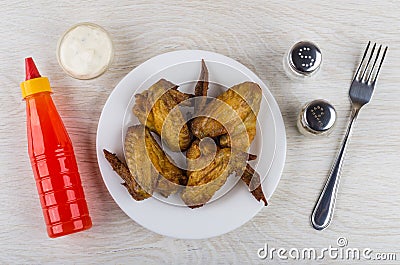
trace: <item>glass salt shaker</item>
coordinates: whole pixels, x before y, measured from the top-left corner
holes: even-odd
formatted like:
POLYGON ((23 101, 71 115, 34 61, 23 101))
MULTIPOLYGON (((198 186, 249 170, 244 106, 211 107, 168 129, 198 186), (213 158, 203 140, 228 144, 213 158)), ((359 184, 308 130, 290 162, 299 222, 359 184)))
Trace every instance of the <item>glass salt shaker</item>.
POLYGON ((321 51, 316 44, 309 41, 300 41, 293 45, 286 55, 284 57, 284 68, 287 75, 291 78, 297 80, 306 80, 313 76, 318 72, 321 67, 322 61, 322 55, 321 51))

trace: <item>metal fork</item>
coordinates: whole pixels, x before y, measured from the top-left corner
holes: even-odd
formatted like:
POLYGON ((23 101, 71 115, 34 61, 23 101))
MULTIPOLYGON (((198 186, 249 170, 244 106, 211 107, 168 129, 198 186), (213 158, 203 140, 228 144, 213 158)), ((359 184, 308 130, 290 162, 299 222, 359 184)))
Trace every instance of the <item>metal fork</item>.
POLYGON ((325 185, 316 204, 311 217, 311 221, 314 228, 318 230, 322 230, 329 226, 333 215, 338 188, 341 170, 343 163, 347 144, 353 128, 354 123, 358 115, 361 108, 368 103, 369 103, 373 93, 380 69, 384 60, 388 47, 385 47, 377 71, 375 67, 382 49, 382 45, 380 45, 372 65, 371 63, 376 47, 376 42, 373 46, 368 61, 364 67, 364 62, 367 56, 371 42, 369 42, 366 48, 360 64, 356 72, 350 87, 349 93, 352 109, 350 120, 342 144, 325 185))

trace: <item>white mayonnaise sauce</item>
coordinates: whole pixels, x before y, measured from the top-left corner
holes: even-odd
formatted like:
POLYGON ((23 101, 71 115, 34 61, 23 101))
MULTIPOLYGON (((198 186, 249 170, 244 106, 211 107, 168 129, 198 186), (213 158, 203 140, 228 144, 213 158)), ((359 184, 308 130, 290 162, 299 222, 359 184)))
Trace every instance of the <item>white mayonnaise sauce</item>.
POLYGON ((80 79, 90 79, 100 75, 106 71, 113 58, 113 44, 107 32, 101 27, 91 23, 83 23, 75 26, 66 32, 59 42, 58 49, 58 59, 61 66, 67 73, 73 77, 80 79))

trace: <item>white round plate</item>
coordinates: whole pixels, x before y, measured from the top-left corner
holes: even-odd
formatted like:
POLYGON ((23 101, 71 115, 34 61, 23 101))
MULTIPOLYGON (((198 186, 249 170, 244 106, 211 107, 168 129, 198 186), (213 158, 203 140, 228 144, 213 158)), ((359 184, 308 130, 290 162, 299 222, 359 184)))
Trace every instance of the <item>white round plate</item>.
POLYGON ((283 120, 278 105, 267 87, 255 74, 242 64, 228 57, 212 52, 196 50, 182 50, 163 54, 152 58, 135 68, 122 79, 110 95, 102 111, 98 126, 96 144, 98 162, 103 179, 111 195, 122 210, 132 219, 144 227, 159 234, 177 238, 195 239, 206 238, 220 235, 236 229, 248 221, 264 207, 263 203, 256 201, 248 190, 247 186, 235 177, 229 177, 227 183, 213 196, 213 201, 199 208, 193 209, 179 205, 180 196, 171 196, 167 199, 161 200, 156 196, 140 202, 134 201, 122 184, 122 180, 112 169, 104 157, 102 149, 106 149, 123 159, 123 139, 128 126, 138 123, 138 119, 131 114, 131 110, 134 103, 134 94, 141 92, 162 78, 180 86, 180 90, 193 92, 193 81, 197 79, 200 73, 201 59, 204 59, 209 70, 210 92, 212 96, 222 87, 228 88, 236 84, 246 81, 251 81, 259 84, 263 91, 263 96, 258 117, 257 134, 249 152, 259 156, 252 164, 260 175, 265 196, 269 200, 277 186, 284 166, 286 151, 286 135, 283 120))

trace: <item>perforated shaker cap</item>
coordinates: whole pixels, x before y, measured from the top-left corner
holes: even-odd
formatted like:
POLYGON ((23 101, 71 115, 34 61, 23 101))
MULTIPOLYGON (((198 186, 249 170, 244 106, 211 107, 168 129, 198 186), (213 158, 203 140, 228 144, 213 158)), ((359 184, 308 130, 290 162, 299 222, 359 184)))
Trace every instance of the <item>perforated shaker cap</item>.
POLYGON ((328 102, 324 100, 319 99, 308 103, 303 108, 300 114, 300 126, 304 129, 309 133, 316 135, 323 134, 329 134, 333 128, 336 121, 336 111, 334 107, 328 102))
POLYGON ((322 61, 322 54, 320 50, 317 45, 311 42, 307 41, 302 41, 295 44, 291 49, 289 53, 289 64, 292 69, 297 73, 304 76, 311 76, 315 74, 320 68, 322 61))

